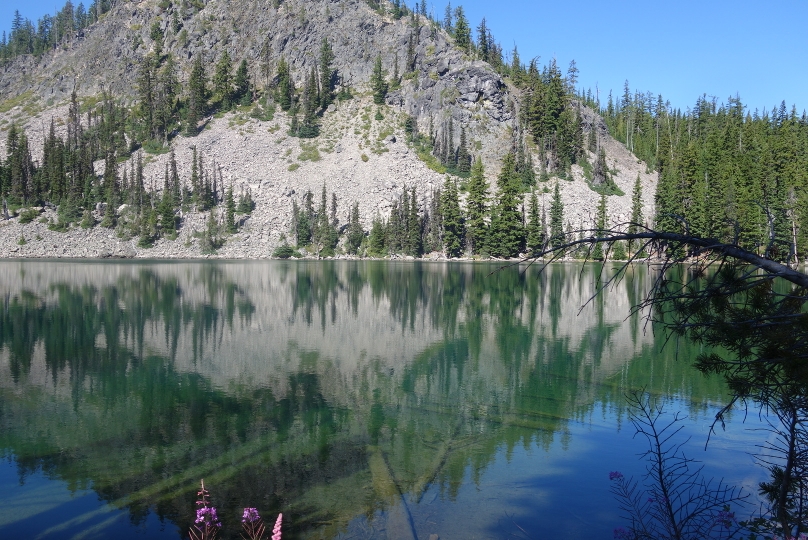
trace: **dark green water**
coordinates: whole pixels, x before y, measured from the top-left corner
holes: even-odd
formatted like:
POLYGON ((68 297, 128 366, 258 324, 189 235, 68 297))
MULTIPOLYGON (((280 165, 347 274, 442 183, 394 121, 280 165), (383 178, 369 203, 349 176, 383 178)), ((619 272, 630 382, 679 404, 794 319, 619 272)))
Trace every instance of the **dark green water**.
MULTIPOLYGON (((0 537, 81 538, 180 538, 193 521, 196 487, 203 478, 224 523, 222 538, 237 538, 243 506, 255 506, 268 520, 283 511, 285 538, 524 538, 611 538, 613 528, 623 524, 609 492, 608 471, 638 474, 644 466, 635 455, 645 449, 626 420, 624 393, 643 387, 686 413, 695 451, 700 453, 711 417, 724 398, 723 383, 695 374, 686 358, 693 353, 685 344, 662 346, 664 338, 627 313, 643 296, 651 278, 643 266, 580 310, 594 291, 598 266, 552 266, 546 272, 481 264, 358 262, 108 263, 17 261, 0 263, 0 453, 0 537)), ((748 436, 738 421, 699 457, 716 475, 753 486, 748 436)))

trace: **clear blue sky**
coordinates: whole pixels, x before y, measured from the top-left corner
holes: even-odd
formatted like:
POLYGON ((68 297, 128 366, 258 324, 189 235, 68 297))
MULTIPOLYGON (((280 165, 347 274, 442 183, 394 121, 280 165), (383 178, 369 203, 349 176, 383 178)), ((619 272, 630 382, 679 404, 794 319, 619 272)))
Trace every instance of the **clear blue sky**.
MULTIPOLYGON (((675 2, 620 0, 614 2, 586 0, 567 2, 540 0, 464 0, 451 5, 462 4, 474 29, 483 17, 505 51, 511 51, 515 42, 525 63, 538 54, 540 65, 554 57, 564 73, 571 59, 575 59, 579 70, 579 86, 600 89, 601 100, 604 104, 610 88, 616 97, 622 93, 624 81, 628 80, 632 89, 660 94, 674 106, 683 109, 693 106, 699 95, 716 96, 721 103, 736 92, 750 109, 769 110, 784 100, 789 108, 795 104, 800 113, 808 106, 808 2, 804 0, 773 0, 765 3, 746 0, 679 0, 675 2)), ((18 8, 23 16, 34 21, 46 13, 53 13, 65 3, 61 0, 2 0, 0 7, 0 30, 9 31, 14 10, 18 8)), ((441 20, 446 3, 442 0, 428 1, 428 5, 441 20)))

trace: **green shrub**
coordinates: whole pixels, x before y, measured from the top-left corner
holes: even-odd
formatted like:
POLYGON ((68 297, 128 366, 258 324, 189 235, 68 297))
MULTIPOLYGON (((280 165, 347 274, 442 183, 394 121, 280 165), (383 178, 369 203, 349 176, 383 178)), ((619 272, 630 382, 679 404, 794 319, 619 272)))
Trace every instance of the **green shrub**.
POLYGON ((295 253, 294 249, 286 243, 282 244, 284 245, 279 246, 273 251, 272 256, 277 258, 286 259, 292 257, 295 253))
POLYGON ((38 209, 28 208, 29 209, 22 210, 20 214, 19 221, 22 224, 26 224, 32 222, 35 218, 39 216, 40 212, 38 209))

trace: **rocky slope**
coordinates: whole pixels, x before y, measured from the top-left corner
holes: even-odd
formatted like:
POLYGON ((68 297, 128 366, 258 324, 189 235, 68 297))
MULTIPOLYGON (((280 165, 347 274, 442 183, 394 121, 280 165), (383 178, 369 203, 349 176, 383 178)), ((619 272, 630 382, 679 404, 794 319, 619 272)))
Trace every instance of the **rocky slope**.
MULTIPOLYGON (((282 55, 292 66, 297 86, 316 60, 321 39, 328 37, 336 56, 334 64, 343 80, 358 93, 354 99, 338 103, 323 115, 321 135, 312 141, 288 137, 289 118, 279 111, 271 121, 259 121, 240 111, 212 119, 196 138, 176 137, 172 143, 184 182, 190 179, 191 147, 195 146, 208 164, 215 162, 225 180, 238 191, 249 189, 257 205, 237 235, 230 236, 216 256, 230 258, 267 258, 290 228, 292 202, 311 189, 317 201, 323 185, 338 197, 340 221, 346 223, 349 206, 357 201, 366 230, 375 215, 385 216, 404 186, 416 188, 422 204, 427 204, 433 190, 443 184, 443 176, 429 169, 403 141, 403 118, 406 113, 415 117, 422 132, 453 119, 456 126, 466 126, 473 155, 482 157, 490 184, 494 184, 504 154, 513 146, 516 128, 513 110, 518 110, 519 97, 487 64, 467 58, 444 33, 422 25, 416 50, 416 76, 404 80, 401 89, 389 93, 386 104, 377 108, 366 92, 375 55, 380 51, 386 68, 403 61, 411 29, 408 17, 398 21, 379 15, 360 0, 321 1, 289 0, 276 9, 271 2, 235 2, 212 0, 203 9, 177 7, 183 29, 175 36, 170 24, 174 8, 162 9, 156 0, 122 2, 68 46, 40 59, 18 58, 0 77, 0 156, 5 155, 6 132, 11 122, 25 126, 35 159, 39 159, 45 131, 52 117, 63 133, 67 112, 65 103, 75 83, 79 95, 93 96, 103 89, 132 98, 136 67, 152 46, 147 29, 158 20, 166 32, 165 47, 177 56, 186 79, 192 57, 201 53, 211 65, 225 47, 236 63, 247 57, 255 79, 261 77, 261 52, 269 43, 271 70, 282 55)), ((206 216, 193 213, 183 215, 183 226, 176 241, 161 240, 147 250, 105 228, 74 229, 66 233, 49 231, 44 221, 56 217, 52 209, 43 209, 42 219, 24 225, 13 219, 0 223, 0 256, 25 257, 196 257, 202 254, 195 233, 203 230, 206 216)), ((625 195, 608 197, 610 221, 617 224, 630 218, 632 184, 639 174, 643 187, 644 216, 652 217, 655 177, 622 146, 608 136, 600 118, 582 107, 583 126, 600 131, 614 179, 625 195)), ((587 186, 580 168, 574 165, 572 181, 560 180, 566 220, 575 227, 592 225, 599 196, 587 186)), ((162 187, 167 155, 146 155, 146 186, 162 187)), ((547 208, 556 178, 538 185, 541 203, 547 208)))

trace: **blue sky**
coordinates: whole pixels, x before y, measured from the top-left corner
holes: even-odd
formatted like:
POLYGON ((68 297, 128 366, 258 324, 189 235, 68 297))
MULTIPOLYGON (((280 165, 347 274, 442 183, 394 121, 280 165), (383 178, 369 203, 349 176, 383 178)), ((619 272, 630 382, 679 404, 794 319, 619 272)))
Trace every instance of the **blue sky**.
MULTIPOLYGON (((804 0, 772 0, 768 2, 713 0, 679 0, 671 2, 629 0, 605 1, 580 0, 576 2, 511 0, 464 0, 462 4, 474 29, 485 16, 488 26, 507 52, 516 43, 524 63, 538 55, 541 65, 554 57, 564 72, 574 58, 580 71, 579 86, 599 89, 603 104, 611 88, 615 96, 622 94, 624 81, 628 79, 631 89, 661 94, 675 107, 685 109, 692 106, 700 95, 715 96, 721 103, 737 93, 750 109, 769 110, 784 100, 789 108, 795 104, 800 113, 808 107, 808 2, 804 0)), ((9 30, 14 9, 34 21, 45 13, 53 13, 64 4, 62 0, 3 0, 0 4, 0 30, 9 30)), ((428 1, 428 6, 442 19, 446 3, 428 1)))

